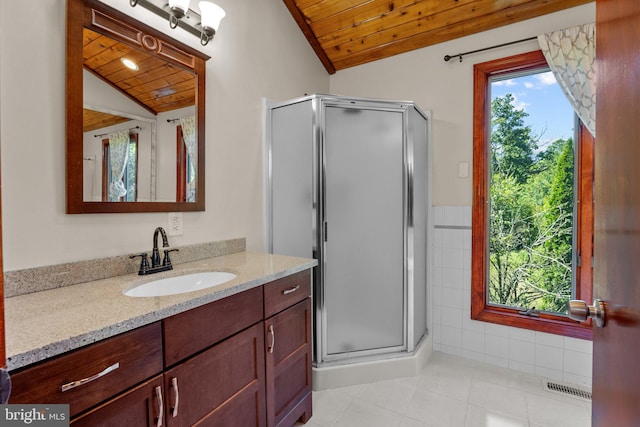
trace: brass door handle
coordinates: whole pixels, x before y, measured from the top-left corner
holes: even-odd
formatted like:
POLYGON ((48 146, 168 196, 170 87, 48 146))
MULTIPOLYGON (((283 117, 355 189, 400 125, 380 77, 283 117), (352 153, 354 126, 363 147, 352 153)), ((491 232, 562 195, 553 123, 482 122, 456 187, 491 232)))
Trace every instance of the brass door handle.
POLYGON ((597 327, 605 327, 605 303, 599 299, 595 299, 593 305, 594 306, 588 306, 583 300, 572 300, 567 303, 568 316, 572 319, 582 322, 592 317, 597 327))

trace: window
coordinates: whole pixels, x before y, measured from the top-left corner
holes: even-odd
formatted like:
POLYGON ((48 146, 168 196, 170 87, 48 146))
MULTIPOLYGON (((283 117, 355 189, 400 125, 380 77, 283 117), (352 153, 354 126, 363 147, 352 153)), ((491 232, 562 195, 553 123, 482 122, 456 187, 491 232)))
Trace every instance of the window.
MULTIPOLYGON (((591 337, 590 321, 579 324, 567 318, 565 304, 570 299, 590 300, 591 292, 593 229, 593 138, 572 114, 568 115, 566 127, 570 128, 575 124, 576 131, 560 136, 554 134, 556 125, 547 128, 532 126, 528 107, 518 105, 533 90, 532 79, 548 77, 549 68, 541 51, 537 51, 475 65, 474 71, 474 181, 472 263, 472 300, 471 315, 473 319, 583 338, 591 337)), ((545 101, 547 110, 566 100, 536 97, 545 101)))
POLYGON ((112 200, 109 194, 109 185, 112 172, 109 151, 109 139, 102 139, 103 149, 102 188, 102 202, 114 202, 118 201, 133 202, 137 201, 136 182, 137 184, 138 142, 138 133, 130 133, 129 150, 127 163, 123 177, 123 180, 127 194, 119 200, 112 200))

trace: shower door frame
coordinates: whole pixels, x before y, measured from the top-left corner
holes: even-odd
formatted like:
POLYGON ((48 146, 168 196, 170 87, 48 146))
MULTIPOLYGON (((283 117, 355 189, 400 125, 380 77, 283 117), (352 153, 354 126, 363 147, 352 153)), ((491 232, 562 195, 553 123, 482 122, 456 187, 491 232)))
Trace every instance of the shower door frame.
POLYGON ((365 360, 373 358, 394 357, 403 352, 410 352, 414 350, 414 322, 408 320, 413 319, 414 255, 413 198, 413 141, 408 137, 409 121, 409 108, 414 106, 410 103, 406 104, 402 102, 326 96, 312 98, 313 120, 313 176, 314 184, 312 217, 313 221, 313 255, 318 261, 319 274, 314 275, 314 356, 316 366, 329 365, 350 359, 365 360), (328 354, 327 320, 327 311, 325 295, 326 259, 325 225, 326 189, 325 112, 327 107, 352 108, 402 113, 402 181, 403 193, 402 197, 403 259, 403 320, 402 345, 328 354))

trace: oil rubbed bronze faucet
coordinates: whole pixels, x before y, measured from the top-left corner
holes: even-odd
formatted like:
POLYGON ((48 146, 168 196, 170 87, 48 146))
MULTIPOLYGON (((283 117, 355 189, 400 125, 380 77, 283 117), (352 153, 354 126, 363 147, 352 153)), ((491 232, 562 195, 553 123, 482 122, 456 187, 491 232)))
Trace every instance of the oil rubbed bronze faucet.
POLYGON ((153 239, 153 249, 151 257, 151 266, 148 264, 147 253, 143 253, 129 256, 130 258, 141 257, 141 263, 138 275, 146 275, 164 271, 172 270, 173 267, 169 256, 169 252, 178 251, 178 249, 165 249, 164 252, 164 256, 161 263, 158 246, 158 235, 161 235, 163 244, 163 248, 168 248, 169 246, 168 239, 165 230, 161 227, 157 227, 154 232, 153 239))

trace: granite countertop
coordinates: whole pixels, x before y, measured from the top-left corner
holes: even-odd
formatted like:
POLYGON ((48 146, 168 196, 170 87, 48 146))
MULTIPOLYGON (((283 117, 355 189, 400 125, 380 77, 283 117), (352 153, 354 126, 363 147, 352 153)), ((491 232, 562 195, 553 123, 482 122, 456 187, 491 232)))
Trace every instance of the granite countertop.
POLYGON ((239 252, 232 254, 176 265, 172 271, 143 276, 130 274, 7 298, 5 302, 5 319, 7 366, 11 371, 31 364, 194 308, 316 266, 317 260, 259 253, 239 252), (124 296, 123 291, 142 283, 168 277, 203 271, 225 271, 237 274, 235 279, 213 288, 171 296, 139 298, 124 296))

